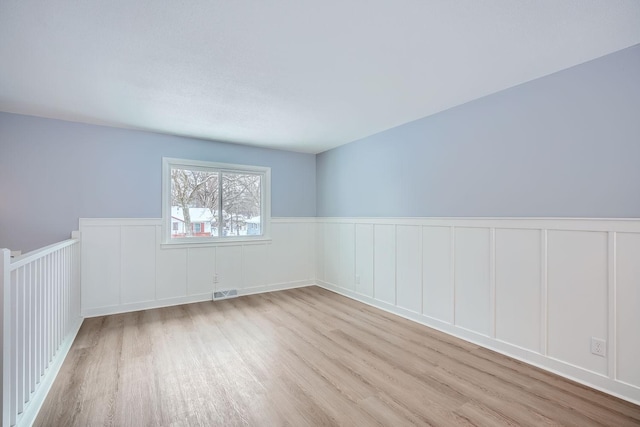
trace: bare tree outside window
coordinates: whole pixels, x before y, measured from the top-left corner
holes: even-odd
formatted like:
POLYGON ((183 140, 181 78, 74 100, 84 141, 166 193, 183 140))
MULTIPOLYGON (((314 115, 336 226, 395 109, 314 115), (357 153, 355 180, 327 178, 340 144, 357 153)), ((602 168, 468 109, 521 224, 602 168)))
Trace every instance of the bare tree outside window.
POLYGON ((240 235, 245 229, 247 219, 254 218, 260 214, 260 202, 261 198, 260 189, 260 175, 255 175, 228 173, 223 173, 223 200, 222 198, 224 212, 228 215, 228 233, 232 235, 240 235))
POLYGON ((218 173, 214 173, 181 169, 171 169, 171 206, 179 208, 182 212, 185 234, 188 237, 192 236, 190 208, 194 207, 198 207, 198 196, 203 190, 214 186, 217 189, 218 173))

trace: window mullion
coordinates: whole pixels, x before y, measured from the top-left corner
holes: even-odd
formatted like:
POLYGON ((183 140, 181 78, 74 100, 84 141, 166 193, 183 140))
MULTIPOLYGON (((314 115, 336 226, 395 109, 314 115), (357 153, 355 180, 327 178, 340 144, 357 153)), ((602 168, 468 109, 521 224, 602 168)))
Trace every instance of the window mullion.
POLYGON ((223 237, 224 223, 224 219, 222 211, 223 201, 222 202, 223 192, 223 174, 219 170, 218 175, 218 184, 219 188, 218 190, 219 194, 218 201, 218 237, 221 238, 223 237))

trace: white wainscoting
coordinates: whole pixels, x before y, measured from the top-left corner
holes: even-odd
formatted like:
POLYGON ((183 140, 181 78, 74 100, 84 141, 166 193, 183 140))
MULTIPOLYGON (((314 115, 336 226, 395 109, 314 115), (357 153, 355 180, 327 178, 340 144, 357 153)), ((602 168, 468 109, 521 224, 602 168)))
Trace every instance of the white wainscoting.
POLYGON ((212 247, 173 247, 161 246, 161 219, 80 219, 80 228, 82 235, 82 315, 88 317, 207 300, 211 300, 214 292, 220 290, 237 289, 239 295, 310 285, 315 281, 315 218, 273 218, 270 242, 237 244, 212 247))
POLYGON ((316 272, 318 285, 573 379, 636 403, 640 403, 640 220, 559 219, 353 218, 319 218, 315 232, 317 248, 316 272), (606 340, 606 356, 602 357, 591 353, 591 337, 606 340))
POLYGON ((82 315, 93 316, 208 300, 216 290, 237 289, 240 295, 314 284, 427 325, 640 404, 640 220, 571 219, 343 218, 274 218, 271 242, 211 247, 161 247, 161 219, 81 219, 82 245, 82 315), (606 340, 606 358, 591 354, 591 337, 606 340))

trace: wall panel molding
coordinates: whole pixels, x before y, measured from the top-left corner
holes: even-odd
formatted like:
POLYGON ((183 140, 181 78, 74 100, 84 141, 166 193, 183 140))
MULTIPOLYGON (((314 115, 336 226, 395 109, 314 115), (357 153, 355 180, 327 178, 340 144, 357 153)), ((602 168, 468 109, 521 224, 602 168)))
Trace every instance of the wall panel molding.
POLYGON ((325 276, 316 278, 318 285, 545 369, 630 401, 640 404, 640 336, 637 332, 640 314, 640 219, 524 218, 317 218, 317 228, 322 231, 324 251, 318 250, 316 264, 325 266, 325 276), (340 230, 352 230, 355 226, 355 242, 349 241, 351 266, 337 255, 340 251, 340 230), (591 338, 607 340, 605 358, 591 353, 591 338), (363 277, 369 279, 369 269, 373 269, 373 290, 362 284, 363 277), (345 277, 346 272, 353 272, 354 278, 345 277))
POLYGON ((314 218, 272 218, 272 236, 269 242, 228 243, 222 246, 196 245, 181 247, 164 247, 161 243, 162 219, 110 219, 82 218, 79 223, 82 234, 82 315, 88 317, 211 300, 215 291, 234 289, 241 295, 312 285, 315 281, 316 249, 316 226, 314 218))

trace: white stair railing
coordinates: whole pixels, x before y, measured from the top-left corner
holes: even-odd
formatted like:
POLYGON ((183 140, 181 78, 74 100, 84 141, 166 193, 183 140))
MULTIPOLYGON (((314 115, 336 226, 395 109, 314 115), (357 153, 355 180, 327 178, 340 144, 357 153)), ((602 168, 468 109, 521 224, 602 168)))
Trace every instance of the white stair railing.
POLYGON ((2 415, 1 426, 6 427, 32 424, 56 376, 82 322, 80 314, 80 232, 74 232, 71 239, 48 246, 12 259, 8 249, 0 249, 0 288, 3 350, 2 355, 2 415))

